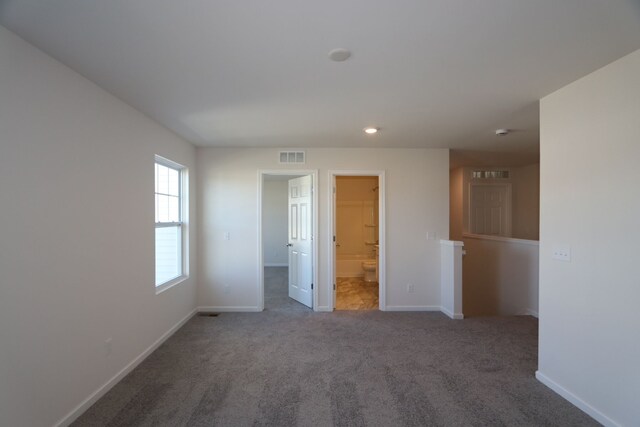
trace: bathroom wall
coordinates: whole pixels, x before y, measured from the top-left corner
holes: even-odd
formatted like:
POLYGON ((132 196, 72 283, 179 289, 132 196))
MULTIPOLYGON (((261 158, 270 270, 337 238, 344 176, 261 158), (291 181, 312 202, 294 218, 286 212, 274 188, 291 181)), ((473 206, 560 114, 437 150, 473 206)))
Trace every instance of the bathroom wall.
POLYGON ((338 258, 375 258, 374 244, 378 239, 378 190, 378 177, 338 176, 336 180, 336 226, 337 248, 336 253, 338 258))
POLYGON ((286 246, 288 237, 287 232, 288 214, 287 210, 288 198, 288 176, 286 179, 281 177, 274 178, 267 176, 263 184, 263 253, 265 266, 284 266, 288 265, 288 251, 286 246))

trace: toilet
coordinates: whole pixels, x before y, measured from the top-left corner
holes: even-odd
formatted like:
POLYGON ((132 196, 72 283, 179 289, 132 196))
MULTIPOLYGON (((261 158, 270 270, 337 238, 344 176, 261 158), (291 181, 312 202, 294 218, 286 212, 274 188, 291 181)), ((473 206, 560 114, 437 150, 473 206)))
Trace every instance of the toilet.
POLYGON ((377 264, 375 260, 368 260, 362 262, 362 267, 364 271, 364 282, 377 282, 377 264))

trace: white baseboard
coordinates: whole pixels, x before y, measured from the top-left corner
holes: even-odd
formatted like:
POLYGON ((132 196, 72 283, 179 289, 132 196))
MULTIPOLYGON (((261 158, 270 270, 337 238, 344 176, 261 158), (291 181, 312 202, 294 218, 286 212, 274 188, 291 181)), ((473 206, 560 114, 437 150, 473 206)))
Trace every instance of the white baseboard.
POLYGON ((538 312, 530 309, 527 309, 526 312, 526 314, 534 317, 537 318, 539 317, 538 312))
POLYGON ((318 312, 332 312, 333 310, 328 306, 318 306, 316 310, 318 312))
POLYGON ((145 350, 122 369, 114 376, 90 395, 82 402, 61 419, 53 425, 59 427, 68 426, 87 410, 93 404, 104 395, 144 360, 163 343, 170 337, 198 312, 194 309, 166 332, 145 350))
POLYGON ((461 313, 454 313, 444 307, 440 307, 440 310, 446 315, 450 318, 456 320, 460 320, 464 319, 464 315, 461 313))
POLYGON ((255 306, 201 306, 197 308, 197 312, 258 312, 263 311, 259 307, 255 306))
POLYGON ((264 266, 265 267, 288 267, 288 263, 266 263, 265 261, 264 266))
POLYGON ((555 392, 603 425, 609 427, 620 427, 620 425, 591 405, 581 399, 573 393, 563 387, 548 377, 538 370, 537 370, 535 375, 538 380, 555 392))
POLYGON ((385 311, 422 311, 426 312, 435 311, 441 311, 441 307, 439 306, 391 306, 387 305, 384 310, 385 311))

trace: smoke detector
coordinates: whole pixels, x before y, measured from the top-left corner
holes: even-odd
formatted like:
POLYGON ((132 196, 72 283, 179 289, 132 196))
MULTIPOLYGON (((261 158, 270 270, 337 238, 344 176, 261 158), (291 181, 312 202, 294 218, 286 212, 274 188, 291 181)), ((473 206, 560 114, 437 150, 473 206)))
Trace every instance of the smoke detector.
POLYGON ((499 136, 504 136, 508 134, 510 132, 509 129, 497 129, 495 132, 496 135, 499 136))
POLYGON ((345 61, 351 56, 351 52, 349 50, 342 48, 338 48, 330 51, 328 55, 331 60, 337 62, 341 62, 345 61))

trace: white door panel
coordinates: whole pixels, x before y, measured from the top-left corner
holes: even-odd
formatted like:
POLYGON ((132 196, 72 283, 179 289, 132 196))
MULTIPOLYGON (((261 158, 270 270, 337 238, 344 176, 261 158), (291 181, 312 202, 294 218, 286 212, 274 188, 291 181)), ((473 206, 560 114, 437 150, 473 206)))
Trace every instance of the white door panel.
POLYGON ((311 193, 312 185, 311 175, 289 180, 289 197, 288 201, 289 223, 289 296, 310 308, 313 304, 312 293, 312 243, 311 193))
POLYGON ((511 191, 510 184, 472 184, 470 188, 471 199, 470 231, 474 234, 492 235, 510 237, 511 233, 511 199, 510 195, 511 191))

